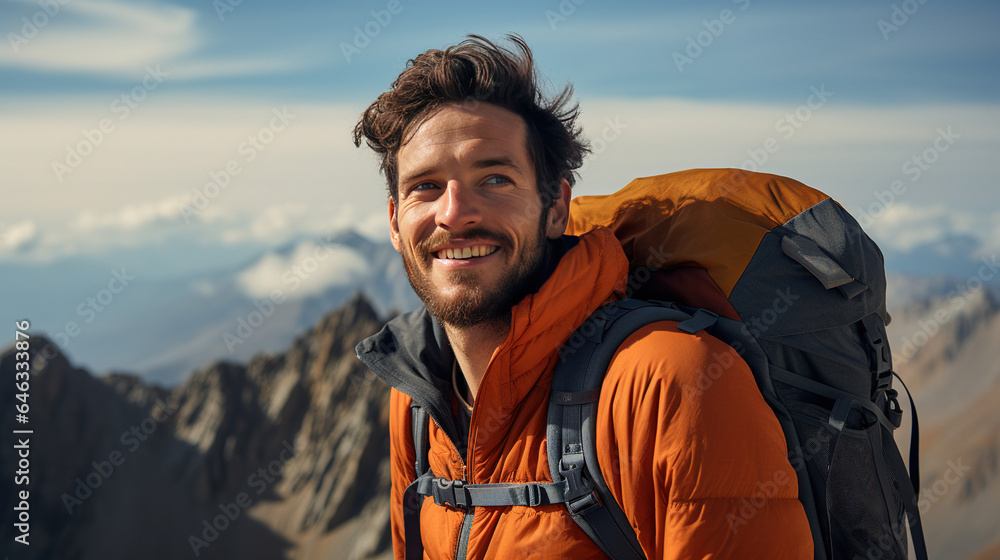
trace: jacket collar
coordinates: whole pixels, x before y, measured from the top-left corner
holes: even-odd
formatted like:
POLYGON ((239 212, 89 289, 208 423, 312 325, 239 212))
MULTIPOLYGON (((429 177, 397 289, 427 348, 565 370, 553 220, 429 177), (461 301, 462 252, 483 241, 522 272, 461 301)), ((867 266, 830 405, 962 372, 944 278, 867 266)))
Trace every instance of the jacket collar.
MULTIPOLYGON (((533 386, 549 384, 559 348, 585 319, 606 300, 623 297, 628 264, 619 242, 608 229, 599 228, 584 235, 558 261, 548 278, 535 293, 530 294, 511 309, 511 326, 507 338, 495 351, 485 374, 477 396, 476 408, 489 407, 491 417, 501 421, 507 418, 533 386)), ((414 403, 424 408, 430 416, 453 440, 458 450, 463 450, 466 443, 458 441, 450 407, 450 371, 454 355, 442 326, 422 307, 417 310, 394 318, 378 333, 362 341, 356 346, 357 355, 375 374, 394 388, 410 396, 414 403)))

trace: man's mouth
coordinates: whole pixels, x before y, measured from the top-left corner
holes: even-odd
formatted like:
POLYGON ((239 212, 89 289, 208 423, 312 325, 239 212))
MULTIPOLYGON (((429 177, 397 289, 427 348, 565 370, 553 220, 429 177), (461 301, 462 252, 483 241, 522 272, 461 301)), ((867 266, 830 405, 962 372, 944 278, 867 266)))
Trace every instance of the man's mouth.
POLYGON ((483 257, 491 254, 498 250, 498 246, 484 245, 476 245, 470 247, 447 249, 442 249, 435 254, 436 258, 441 259, 453 259, 457 260, 468 259, 478 257, 483 257))

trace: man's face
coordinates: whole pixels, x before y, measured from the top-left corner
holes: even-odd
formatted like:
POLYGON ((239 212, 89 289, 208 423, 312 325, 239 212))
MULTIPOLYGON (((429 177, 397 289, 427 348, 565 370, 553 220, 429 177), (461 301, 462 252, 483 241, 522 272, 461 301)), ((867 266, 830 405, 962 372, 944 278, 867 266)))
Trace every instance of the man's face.
POLYGON ((391 236, 394 247, 401 253, 412 287, 434 317, 443 322, 460 328, 509 317, 510 308, 525 296, 542 261, 546 238, 557 239, 565 230, 568 213, 569 185, 564 181, 561 195, 544 216, 533 165, 526 146, 526 125, 518 115, 494 105, 480 104, 475 109, 451 104, 424 121, 398 152, 398 201, 389 200, 391 236))

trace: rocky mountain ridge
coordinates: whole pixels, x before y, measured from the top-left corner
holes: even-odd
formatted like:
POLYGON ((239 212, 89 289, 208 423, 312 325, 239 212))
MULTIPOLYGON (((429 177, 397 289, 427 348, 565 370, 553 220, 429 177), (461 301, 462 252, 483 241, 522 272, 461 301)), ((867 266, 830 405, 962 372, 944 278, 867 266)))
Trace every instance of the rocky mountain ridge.
MULTIPOLYGON (((31 512, 30 547, 5 551, 13 558, 63 558, 84 560, 102 558, 331 558, 362 559, 383 557, 389 549, 388 518, 388 390, 355 357, 353 347, 358 340, 377 331, 383 322, 363 297, 356 297, 295 339, 288 351, 255 357, 246 366, 221 362, 196 372, 173 391, 153 386, 125 373, 96 378, 70 364, 47 339, 33 337, 29 428, 33 430, 30 480, 31 512)), ((2 512, 1 547, 14 546, 12 509, 2 512)), ((0 357, 0 372, 12 380, 15 356, 11 348, 0 357)), ((14 503, 11 477, 0 478, 0 500, 14 503)), ((0 449, 1 464, 17 464, 10 445, 0 449)), ((3 391, 3 410, 13 410, 13 394, 3 391)), ((7 433, 14 428, 13 413, 0 420, 7 433)))

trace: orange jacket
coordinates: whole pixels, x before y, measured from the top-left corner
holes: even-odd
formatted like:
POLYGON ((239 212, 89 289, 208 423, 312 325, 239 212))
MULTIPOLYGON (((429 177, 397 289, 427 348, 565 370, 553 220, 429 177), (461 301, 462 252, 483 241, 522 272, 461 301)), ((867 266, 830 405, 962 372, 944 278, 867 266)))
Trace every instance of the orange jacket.
MULTIPOLYGON (((703 333, 692 335, 678 331, 674 322, 660 322, 636 332, 619 348, 604 382, 598 406, 597 443, 600 464, 610 489, 630 520, 648 559, 735 558, 811 559, 813 547, 805 512, 797 499, 797 484, 780 426, 759 393, 748 367, 728 345, 703 333)), ((395 558, 404 558, 403 491, 416 477, 410 405, 414 398, 431 414, 429 463, 436 476, 476 483, 551 482, 545 450, 549 390, 559 347, 601 303, 621 297, 628 266, 620 245, 608 230, 601 228, 585 235, 563 256, 545 285, 513 307, 510 334, 493 354, 474 403, 468 442, 459 441, 451 415, 451 352, 440 326, 422 310, 395 319, 378 334, 358 345, 359 357, 391 386, 391 524, 395 558)), ((563 505, 480 507, 472 511, 466 550, 458 550, 465 512, 440 506, 425 497, 419 518, 425 559, 606 558, 577 526, 563 505)))

